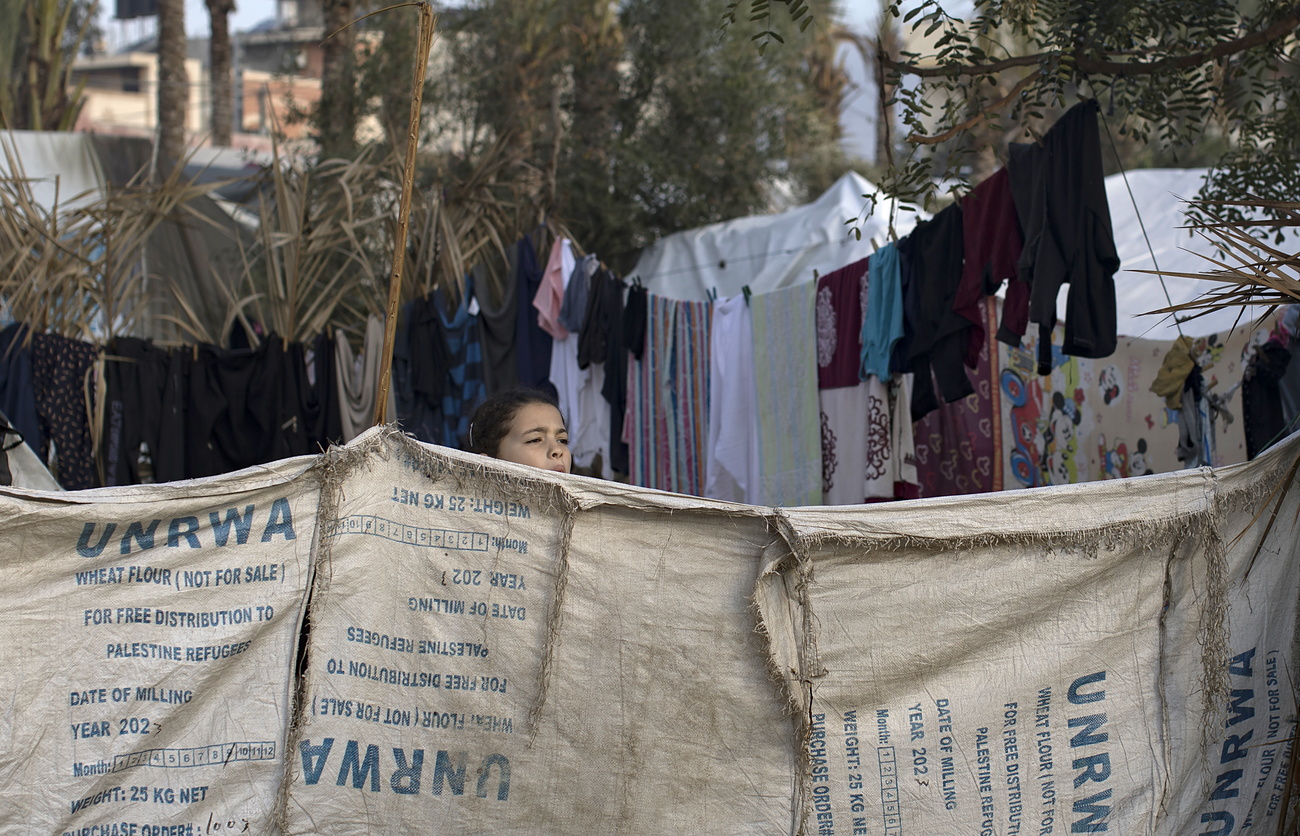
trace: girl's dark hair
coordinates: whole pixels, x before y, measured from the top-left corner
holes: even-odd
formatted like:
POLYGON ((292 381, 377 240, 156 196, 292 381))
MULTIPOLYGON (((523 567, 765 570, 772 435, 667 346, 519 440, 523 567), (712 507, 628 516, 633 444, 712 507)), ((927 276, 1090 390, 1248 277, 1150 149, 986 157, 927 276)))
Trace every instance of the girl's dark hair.
POLYGON ((520 408, 533 404, 549 405, 559 410, 558 403, 548 392, 536 389, 514 389, 498 393, 487 398, 476 410, 470 424, 468 443, 470 452, 496 457, 501 443, 520 408))

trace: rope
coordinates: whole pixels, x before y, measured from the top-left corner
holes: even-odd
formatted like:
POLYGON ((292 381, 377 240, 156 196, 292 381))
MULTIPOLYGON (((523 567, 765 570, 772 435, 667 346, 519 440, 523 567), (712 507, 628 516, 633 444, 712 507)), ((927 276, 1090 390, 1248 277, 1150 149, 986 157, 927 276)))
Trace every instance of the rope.
MULTIPOLYGON (((823 241, 797 247, 771 251, 745 256, 730 257, 726 258, 718 265, 720 269, 725 269, 730 266, 781 255, 787 255, 799 253, 819 247, 856 245, 860 242, 847 237, 841 241, 823 241)), ((699 272, 699 266, 692 265, 686 267, 660 270, 650 274, 645 274, 633 272, 628 278, 641 278, 643 282, 658 277, 678 274, 699 272)))
MULTIPOLYGON (((1159 271, 1158 262, 1148 235, 1138 206, 1127 176, 1126 169, 1119 154, 1104 111, 1100 114, 1118 166, 1129 195, 1145 241, 1152 259, 1153 266, 1169 306, 1173 307, 1172 299, 1167 287, 1164 276, 1159 271)), ((1181 320, 1175 312, 1170 314, 1180 337, 1184 337, 1181 327, 1181 320)))

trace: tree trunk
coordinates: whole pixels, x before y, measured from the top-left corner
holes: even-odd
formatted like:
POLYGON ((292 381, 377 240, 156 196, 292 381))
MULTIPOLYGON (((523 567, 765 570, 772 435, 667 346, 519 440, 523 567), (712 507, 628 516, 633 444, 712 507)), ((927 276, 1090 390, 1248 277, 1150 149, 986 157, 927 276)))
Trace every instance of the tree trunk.
POLYGON ((158 116, 159 170, 165 173, 185 156, 185 121, 188 108, 189 88, 185 66, 186 46, 184 0, 159 0, 158 53, 158 116))
POLYGON ((206 0, 211 22, 210 53, 211 99, 211 132, 213 145, 223 147, 231 146, 234 121, 233 106, 233 72, 232 49, 229 25, 229 14, 235 10, 235 0, 206 0))
POLYGON ((872 63, 876 82, 879 111, 876 121, 875 164, 880 167, 892 167, 894 146, 897 140, 893 133, 896 119, 895 106, 889 103, 894 94, 894 88, 888 81, 888 73, 884 61, 897 59, 901 50, 901 37, 896 21, 882 3, 876 42, 876 60, 872 63))
POLYGON ((352 158, 356 149, 357 95, 355 83, 355 27, 342 28, 353 21, 355 10, 354 0, 326 0, 324 11, 324 35, 326 39, 323 44, 321 94, 317 112, 317 129, 322 158, 337 157, 352 158))

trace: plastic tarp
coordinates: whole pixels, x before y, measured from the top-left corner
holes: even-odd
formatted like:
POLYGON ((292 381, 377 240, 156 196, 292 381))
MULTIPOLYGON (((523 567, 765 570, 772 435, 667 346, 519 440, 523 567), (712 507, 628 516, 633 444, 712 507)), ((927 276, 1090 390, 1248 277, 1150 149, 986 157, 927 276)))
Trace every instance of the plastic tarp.
MULTIPOLYGON (((1192 300, 1215 287, 1215 283, 1197 279, 1166 276, 1162 285, 1159 277, 1136 271, 1158 269, 1164 271, 1200 274, 1219 269, 1218 263, 1240 265, 1238 258, 1217 252, 1211 240, 1188 229, 1186 201, 1196 199, 1208 169, 1143 169, 1115 175, 1106 178, 1106 190, 1121 268, 1115 277, 1118 309, 1121 313, 1121 334, 1151 339, 1175 340, 1180 332, 1167 315, 1140 316, 1145 312, 1192 300)), ((1225 335, 1238 323, 1239 308, 1228 308, 1183 322, 1181 331, 1188 336, 1225 335)), ((1287 230, 1281 248, 1291 253, 1300 250, 1300 231, 1287 230)), ((1251 313, 1240 319, 1239 329, 1250 330, 1251 313)), ((1269 246, 1279 246, 1270 237, 1269 246)))
POLYGON ((6 715, 0 723, 0 770, 9 791, 0 827, 82 835, 235 832, 341 834, 362 832, 501 833, 1221 833, 1276 830, 1288 781, 1295 713, 1299 434, 1246 465, 979 496, 844 508, 775 509, 718 502, 535 470, 420 444, 384 428, 324 454, 208 480, 60 495, 3 491, 6 715))
POLYGON ((47 212, 57 209, 64 211, 99 200, 102 195, 104 179, 97 158, 84 134, 65 132, 6 131, 0 131, 0 177, 25 181, 35 203, 47 212))

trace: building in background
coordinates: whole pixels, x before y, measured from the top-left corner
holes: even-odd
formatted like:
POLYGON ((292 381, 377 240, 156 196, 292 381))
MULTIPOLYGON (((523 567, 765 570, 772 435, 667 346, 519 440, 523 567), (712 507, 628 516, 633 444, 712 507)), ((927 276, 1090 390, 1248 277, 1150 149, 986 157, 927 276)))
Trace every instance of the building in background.
MULTIPOLYGON (((273 130, 286 140, 307 140, 309 128, 302 116, 313 109, 321 94, 323 19, 320 0, 280 0, 276 17, 256 26, 252 31, 234 33, 235 72, 234 109, 236 121, 232 144, 238 148, 269 150, 273 130)), ((79 56, 73 70, 73 84, 85 81, 85 103, 76 129, 103 134, 149 136, 156 130, 158 63, 156 36, 151 35, 113 52, 79 56)), ((184 128, 191 143, 206 144, 211 131, 211 112, 208 38, 188 39, 186 69, 190 87, 184 128)), ((142 9, 138 3, 118 10, 135 18, 156 13, 156 9, 142 9)))

